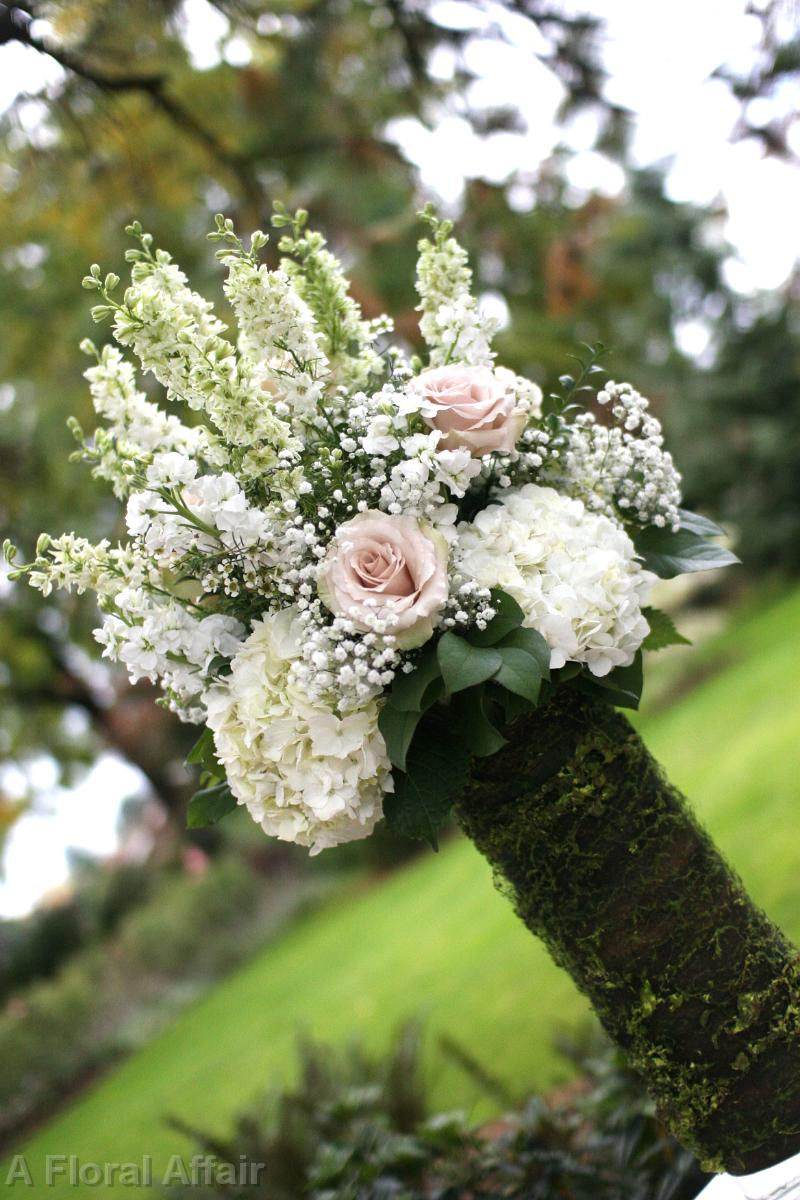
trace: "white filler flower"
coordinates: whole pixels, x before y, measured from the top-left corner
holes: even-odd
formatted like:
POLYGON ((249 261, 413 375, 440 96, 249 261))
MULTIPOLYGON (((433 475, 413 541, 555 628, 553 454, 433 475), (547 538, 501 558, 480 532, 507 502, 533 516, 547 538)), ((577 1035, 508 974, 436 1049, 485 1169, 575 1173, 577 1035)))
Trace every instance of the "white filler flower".
POLYGON ((524 624, 542 633, 551 648, 551 666, 558 669, 568 661, 585 663, 594 676, 604 676, 617 666, 629 666, 650 628, 641 611, 655 577, 640 566, 632 541, 624 531, 603 515, 589 512, 581 501, 565 497, 553 489, 530 484, 505 494, 500 501, 479 512, 472 523, 459 525, 459 567, 463 574, 485 587, 502 588, 518 602, 525 614, 524 624))
POLYGON ((208 693, 208 724, 213 732, 218 757, 225 768, 231 791, 269 835, 310 847, 312 854, 341 843, 367 837, 382 815, 382 796, 392 785, 389 760, 377 723, 379 708, 375 699, 359 710, 340 717, 319 700, 312 701, 289 679, 291 665, 299 656, 297 613, 292 607, 255 622, 251 634, 232 661, 231 675, 208 693))

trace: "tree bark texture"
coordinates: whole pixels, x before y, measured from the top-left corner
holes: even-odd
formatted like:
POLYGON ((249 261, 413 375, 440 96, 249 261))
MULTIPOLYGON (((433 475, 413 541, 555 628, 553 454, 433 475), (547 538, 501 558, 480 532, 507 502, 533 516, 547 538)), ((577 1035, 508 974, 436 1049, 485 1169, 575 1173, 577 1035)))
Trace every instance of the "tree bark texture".
POLYGON ((800 953, 748 896, 743 886, 622 713, 566 690, 564 695, 511 726, 508 745, 491 758, 479 760, 457 812, 464 829, 493 868, 498 886, 508 895, 525 925, 545 942, 556 962, 567 970, 592 1003, 605 1028, 644 1078, 668 1128, 713 1171, 752 1173, 800 1151, 800 953))

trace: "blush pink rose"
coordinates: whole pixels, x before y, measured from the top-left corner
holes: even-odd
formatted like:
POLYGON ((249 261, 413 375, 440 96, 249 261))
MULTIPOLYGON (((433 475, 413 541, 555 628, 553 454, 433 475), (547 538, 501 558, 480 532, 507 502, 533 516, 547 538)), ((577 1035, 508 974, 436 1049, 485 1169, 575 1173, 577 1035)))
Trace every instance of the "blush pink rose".
POLYGON ((508 382, 513 379, 512 373, 479 366, 453 365, 430 369, 421 373, 413 382, 413 387, 425 400, 430 408, 421 414, 429 426, 443 433, 440 448, 453 450, 461 448, 467 449, 473 457, 480 457, 493 451, 508 452, 513 449, 525 426, 527 419, 526 409, 519 404, 508 382))
POLYGON ((447 545, 443 537, 431 527, 410 516, 391 515, 373 509, 359 514, 339 528, 318 576, 318 593, 331 612, 349 619, 358 629, 366 632, 373 629, 375 619, 388 620, 387 632, 396 637, 398 645, 405 649, 421 645, 432 636, 434 624, 447 598, 447 545), (391 624, 392 614, 398 619, 391 624))

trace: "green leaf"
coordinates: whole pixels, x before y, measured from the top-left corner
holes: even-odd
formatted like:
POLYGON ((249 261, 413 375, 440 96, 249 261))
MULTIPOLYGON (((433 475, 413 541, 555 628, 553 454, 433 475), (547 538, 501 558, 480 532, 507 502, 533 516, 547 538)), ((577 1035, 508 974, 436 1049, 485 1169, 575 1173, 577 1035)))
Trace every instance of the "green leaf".
POLYGON ((472 645, 481 647, 493 646, 499 642, 509 633, 520 626, 524 618, 523 611, 515 600, 507 593, 499 589, 493 589, 491 593, 491 602, 495 612, 495 616, 484 630, 473 629, 468 636, 472 645))
POLYGON ((498 649, 513 648, 523 650, 537 661, 541 678, 546 680, 550 678, 550 666, 551 650, 546 640, 538 631, 528 628, 519 628, 506 635, 498 649))
POLYGON ((187 811, 187 828, 201 828, 215 823, 237 807, 237 801, 231 792, 228 783, 224 781, 214 786, 200 790, 190 800, 187 811))
POLYGON ((186 765, 194 765, 209 766, 216 763, 213 734, 210 728, 205 727, 197 740, 188 753, 185 760, 186 765))
POLYGON ((570 685, 586 694, 618 707, 638 709, 643 687, 643 658, 641 648, 637 653, 633 663, 626 667, 618 667, 605 676, 599 677, 588 674, 582 674, 574 679, 570 685))
POLYGON ((406 770, 406 756, 417 726, 421 718, 421 712, 411 710, 405 711, 395 708, 391 701, 387 701, 382 708, 378 720, 378 726, 386 745, 387 753, 392 764, 402 770, 406 770))
POLYGON ((568 661, 563 667, 555 669, 551 674, 551 678, 554 685, 565 683, 577 676, 581 673, 582 669, 581 664, 573 661, 568 661))
POLYGON ((505 645, 498 648, 503 660, 502 665, 492 680, 517 695, 521 696, 535 704, 538 700, 542 682, 542 674, 539 660, 524 649, 505 645))
POLYGON ((677 532, 650 526, 635 534, 634 544, 646 568, 654 572, 661 578, 669 579, 681 574, 737 564, 739 560, 732 552, 706 539, 689 528, 683 528, 677 532))
POLYGON ((398 673, 395 677, 390 694, 390 702, 394 708, 404 712, 413 711, 421 712, 436 700, 436 691, 429 686, 442 677, 435 647, 431 648, 418 661, 413 671, 408 674, 398 673))
POLYGON ((521 696, 502 687, 498 692, 499 703, 502 705, 506 722, 511 723, 524 714, 530 711, 533 707, 530 701, 521 696))
POLYGON ((437 649, 438 659, 446 690, 450 695, 481 683, 492 677, 502 665, 502 658, 497 649, 478 647, 448 630, 440 639, 437 649))
POLYGON ((486 757, 496 753, 508 740, 496 729, 486 714, 486 697, 484 691, 480 686, 461 693, 453 700, 450 711, 460 740, 466 743, 472 754, 478 757, 486 757))
POLYGON ((650 625, 650 630, 642 645, 642 649, 655 651, 671 645, 682 644, 690 646, 691 642, 678 631, 672 618, 666 613, 661 610, 647 607, 643 609, 642 613, 650 625))
POLYGON ((438 849, 438 832, 456 800, 466 785, 468 774, 469 752, 465 744, 447 728, 444 719, 426 723, 414 739, 408 754, 406 772, 394 771, 395 792, 385 797, 384 810, 387 826, 394 831, 414 839, 427 841, 434 850, 438 849))
POLYGON ((679 509, 679 513, 682 530, 687 530, 705 538, 711 538, 725 535, 725 530, 710 519, 689 510, 679 509))

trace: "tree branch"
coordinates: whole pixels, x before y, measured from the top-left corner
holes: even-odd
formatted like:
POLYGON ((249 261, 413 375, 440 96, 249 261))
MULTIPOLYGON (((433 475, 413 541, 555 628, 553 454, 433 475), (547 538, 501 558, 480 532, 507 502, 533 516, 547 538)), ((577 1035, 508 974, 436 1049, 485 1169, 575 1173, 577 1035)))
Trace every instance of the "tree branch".
POLYGON ((246 158, 234 151, 167 91, 168 78, 162 73, 124 73, 110 72, 86 62, 67 49, 45 40, 33 32, 32 12, 0 3, 0 45, 15 41, 51 58, 65 70, 107 93, 138 92, 146 94, 154 105, 177 126, 187 133, 227 170, 235 174, 249 200, 258 203, 261 198, 261 190, 246 158))

